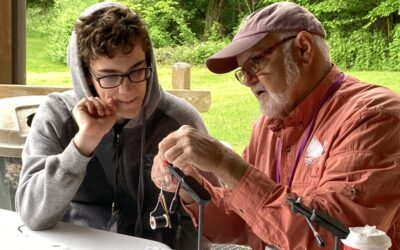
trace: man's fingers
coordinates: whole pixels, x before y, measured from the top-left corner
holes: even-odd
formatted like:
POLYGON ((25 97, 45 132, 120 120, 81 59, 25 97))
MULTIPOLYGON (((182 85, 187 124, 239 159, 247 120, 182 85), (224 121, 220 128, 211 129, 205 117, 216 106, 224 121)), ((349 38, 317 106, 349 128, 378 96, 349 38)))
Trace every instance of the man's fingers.
POLYGON ((184 151, 183 150, 181 147, 178 146, 174 146, 165 151, 164 156, 167 161, 174 164, 174 165, 178 163, 175 161, 179 158, 178 157, 182 155, 184 151))
POLYGON ((182 166, 192 164, 197 156, 196 153, 198 150, 196 146, 197 144, 192 140, 198 138, 198 131, 187 125, 183 125, 177 130, 171 133, 166 137, 159 143, 159 154, 163 156, 164 159, 173 164, 177 166, 182 166))
POLYGON ((168 192, 175 192, 177 188, 178 184, 178 180, 177 182, 169 173, 166 176, 165 174, 152 176, 152 180, 153 182, 158 188, 168 192))
POLYGON ((156 155, 153 161, 152 171, 151 172, 151 178, 154 183, 158 188, 168 192, 173 192, 175 191, 177 187, 176 183, 172 181, 171 176, 169 173, 167 166, 167 162, 166 162, 161 158, 159 154, 157 155, 156 155))
POLYGON ((177 140, 178 142, 176 135, 175 136, 176 131, 175 131, 166 136, 159 144, 158 146, 159 150, 159 153, 164 160, 171 162, 171 159, 167 159, 165 153, 177 144, 177 140))

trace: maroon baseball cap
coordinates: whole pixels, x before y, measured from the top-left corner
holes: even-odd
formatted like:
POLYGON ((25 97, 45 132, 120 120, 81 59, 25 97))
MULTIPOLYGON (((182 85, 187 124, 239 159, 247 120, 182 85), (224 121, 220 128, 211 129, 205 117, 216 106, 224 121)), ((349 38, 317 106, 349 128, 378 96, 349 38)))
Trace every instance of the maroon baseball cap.
POLYGON ((242 26, 229 45, 207 59, 206 64, 209 70, 215 73, 226 73, 238 67, 236 56, 246 51, 258 43, 259 41, 272 32, 299 31, 308 31, 309 33, 318 35, 325 38, 326 37, 326 33, 322 25, 314 15, 306 9, 292 2, 280 2, 265 7, 253 13, 246 18, 242 26))

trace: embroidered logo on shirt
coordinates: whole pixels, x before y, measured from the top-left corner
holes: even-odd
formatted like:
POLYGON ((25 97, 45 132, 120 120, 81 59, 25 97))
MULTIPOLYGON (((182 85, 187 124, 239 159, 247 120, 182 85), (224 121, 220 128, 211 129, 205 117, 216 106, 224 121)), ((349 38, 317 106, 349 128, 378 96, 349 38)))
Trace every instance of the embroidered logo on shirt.
POLYGON ((307 166, 311 166, 313 164, 314 160, 318 159, 325 153, 323 145, 320 143, 316 137, 313 137, 307 148, 305 159, 305 162, 307 166))

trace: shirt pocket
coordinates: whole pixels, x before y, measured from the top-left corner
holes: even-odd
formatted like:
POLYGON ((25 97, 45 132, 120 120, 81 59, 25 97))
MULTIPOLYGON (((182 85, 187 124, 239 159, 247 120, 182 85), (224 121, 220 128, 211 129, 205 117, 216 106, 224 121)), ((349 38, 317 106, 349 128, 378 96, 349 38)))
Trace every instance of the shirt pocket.
POLYGON ((298 189, 302 192, 307 189, 314 189, 318 184, 322 176, 326 159, 325 154, 320 156, 312 159, 306 158, 306 156, 301 157, 299 164, 295 173, 294 178, 292 184, 292 189, 298 189))

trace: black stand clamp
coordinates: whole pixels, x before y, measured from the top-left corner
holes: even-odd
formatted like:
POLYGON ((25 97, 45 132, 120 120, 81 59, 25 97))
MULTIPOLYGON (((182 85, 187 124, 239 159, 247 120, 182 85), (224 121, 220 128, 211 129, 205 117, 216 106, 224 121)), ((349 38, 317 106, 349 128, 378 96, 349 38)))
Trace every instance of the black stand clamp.
POLYGON ((335 236, 335 249, 340 250, 340 239, 345 239, 350 232, 347 226, 342 224, 325 213, 317 209, 311 209, 306 207, 301 203, 301 199, 299 198, 296 200, 291 198, 287 198, 287 201, 290 206, 293 213, 299 213, 304 216, 313 233, 315 238, 317 242, 320 247, 325 247, 325 242, 312 225, 311 221, 316 223, 330 232, 335 236))
POLYGON ((204 211, 203 209, 205 204, 206 206, 211 199, 211 194, 199 183, 192 176, 186 175, 178 168, 173 166, 173 165, 169 163, 168 168, 170 172, 179 182, 181 187, 191 195, 191 196, 199 206, 199 210, 198 243, 198 250, 203 250, 202 242, 203 220, 204 211))

